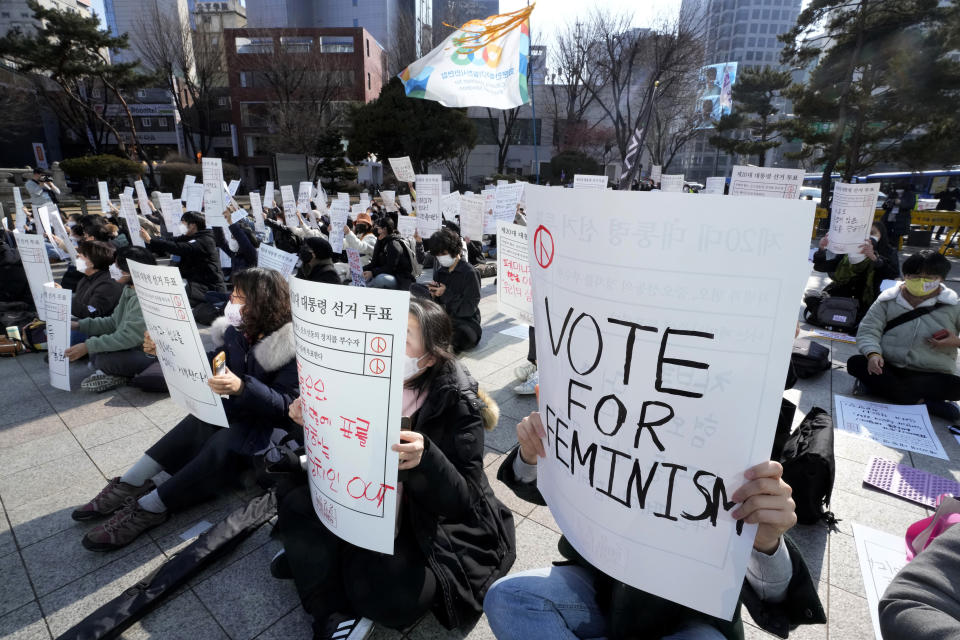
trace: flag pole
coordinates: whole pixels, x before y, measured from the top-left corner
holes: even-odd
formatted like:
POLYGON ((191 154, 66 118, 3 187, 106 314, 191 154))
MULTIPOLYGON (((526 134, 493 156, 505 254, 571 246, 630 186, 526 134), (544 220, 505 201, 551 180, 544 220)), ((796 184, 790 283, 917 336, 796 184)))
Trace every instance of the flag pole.
MULTIPOLYGON (((530 34, 529 38, 528 65, 528 87, 531 99, 532 119, 531 123, 534 148, 535 162, 536 184, 539 185, 540 181, 539 148, 539 141, 537 135, 535 101, 535 84, 533 81, 534 71, 532 63, 533 55, 532 49, 533 45, 532 13, 528 20, 528 27, 530 34)), ((530 7, 530 0, 527 0, 527 6, 530 7)))

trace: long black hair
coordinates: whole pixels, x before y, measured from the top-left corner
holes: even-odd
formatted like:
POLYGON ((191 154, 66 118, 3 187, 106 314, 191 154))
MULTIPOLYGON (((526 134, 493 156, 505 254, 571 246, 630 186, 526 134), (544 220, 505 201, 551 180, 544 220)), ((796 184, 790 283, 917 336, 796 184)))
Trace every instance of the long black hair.
POLYGON ((276 270, 257 267, 251 267, 233 275, 233 288, 243 294, 245 300, 242 315, 243 323, 241 329, 250 342, 255 342, 260 335, 269 335, 292 321, 289 287, 286 279, 276 270))
POLYGON ((409 313, 414 316, 419 324, 425 351, 424 356, 433 356, 434 364, 406 383, 407 387, 419 390, 429 387, 440 372, 455 358, 451 350, 452 327, 449 317, 443 308, 433 301, 411 296, 409 304, 409 313))

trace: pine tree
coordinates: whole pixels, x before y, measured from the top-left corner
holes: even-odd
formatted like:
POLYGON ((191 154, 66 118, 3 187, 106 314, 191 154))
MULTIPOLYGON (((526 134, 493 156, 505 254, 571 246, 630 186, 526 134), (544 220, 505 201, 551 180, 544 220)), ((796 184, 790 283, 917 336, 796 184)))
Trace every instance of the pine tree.
POLYGON ((782 144, 778 121, 775 117, 780 111, 773 103, 792 83, 790 73, 765 67, 761 69, 751 69, 741 73, 732 89, 733 110, 730 114, 722 116, 715 126, 717 134, 709 139, 710 144, 727 153, 749 156, 757 155, 757 166, 765 166, 766 152, 782 144), (745 133, 745 137, 725 136, 727 132, 734 133, 739 131, 745 133))

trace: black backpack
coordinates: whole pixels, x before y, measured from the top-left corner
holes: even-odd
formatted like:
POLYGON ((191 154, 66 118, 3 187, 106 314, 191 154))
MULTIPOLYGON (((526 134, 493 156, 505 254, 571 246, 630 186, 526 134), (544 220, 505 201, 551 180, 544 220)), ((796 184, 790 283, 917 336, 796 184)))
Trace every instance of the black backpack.
POLYGON ((829 509, 835 475, 834 441, 833 422, 829 413, 818 407, 813 407, 798 427, 787 439, 784 445, 780 460, 783 467, 783 479, 793 490, 792 496, 796 506, 795 511, 799 524, 813 524, 823 521, 832 526, 837 520, 829 509))
POLYGON ((807 378, 812 377, 830 369, 831 365, 830 356, 830 351, 827 347, 808 339, 795 339, 791 356, 792 369, 798 378, 807 378))
POLYGON ((826 290, 822 291, 810 290, 804 294, 804 318, 808 323, 837 331, 850 331, 856 328, 858 322, 859 302, 855 298, 833 295, 826 290))

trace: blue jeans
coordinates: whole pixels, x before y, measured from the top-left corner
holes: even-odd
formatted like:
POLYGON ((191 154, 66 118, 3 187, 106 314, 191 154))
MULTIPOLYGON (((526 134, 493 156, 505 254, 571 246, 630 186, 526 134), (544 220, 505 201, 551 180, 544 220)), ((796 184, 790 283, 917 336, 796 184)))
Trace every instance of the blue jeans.
MULTIPOLYGON (((606 638, 609 632, 608 622, 597 603, 593 578, 588 570, 578 566, 566 565, 525 571, 502 578, 491 586, 484 600, 484 609, 491 629, 498 640, 581 640, 606 638)), ((660 640, 724 640, 723 634, 717 629, 699 621, 692 621, 660 640)))
POLYGON ((367 282, 367 287, 370 288, 397 289, 398 285, 397 279, 393 276, 388 274, 379 274, 367 282))

